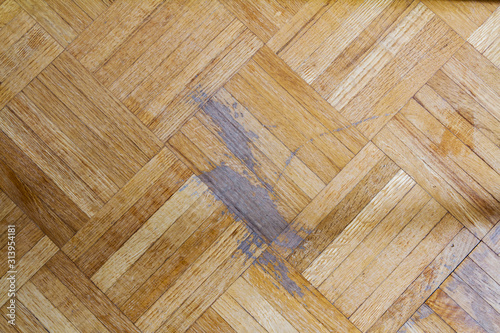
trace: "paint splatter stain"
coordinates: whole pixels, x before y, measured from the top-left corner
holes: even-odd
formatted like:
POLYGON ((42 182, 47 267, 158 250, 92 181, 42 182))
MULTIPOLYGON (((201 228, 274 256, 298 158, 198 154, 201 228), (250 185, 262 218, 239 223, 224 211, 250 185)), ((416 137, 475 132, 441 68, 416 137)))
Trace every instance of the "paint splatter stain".
POLYGON ((261 265, 266 266, 270 272, 274 275, 275 279, 284 287, 287 292, 293 296, 303 297, 304 295, 301 289, 296 282, 291 279, 288 275, 289 271, 283 261, 279 259, 275 256, 267 251, 266 251, 259 257, 258 261, 261 265))
POLYGON ((202 106, 202 110, 211 117, 213 121, 219 128, 218 134, 224 142, 227 148, 231 151, 233 155, 240 159, 247 167, 255 173, 256 160, 252 152, 252 145, 249 138, 254 139, 259 138, 256 134, 250 131, 246 131, 240 124, 231 117, 229 108, 226 106, 213 100, 210 100, 202 106))
POLYGON ((250 231, 251 233, 244 241, 240 242, 239 247, 238 245, 237 251, 241 251, 247 258, 249 260, 254 260, 258 258, 255 255, 256 250, 264 245, 265 243, 263 239, 252 231, 251 229, 250 231))
POLYGON ((268 243, 274 239, 286 228, 287 224, 286 220, 279 213, 275 204, 271 198, 269 191, 263 187, 251 184, 249 179, 235 171, 223 163, 223 164, 208 172, 201 174, 199 177, 212 191, 229 209, 233 213, 238 216, 243 220, 260 236, 268 243))
POLYGON ((193 91, 190 96, 192 100, 200 106, 201 106, 208 100, 208 96, 205 92, 201 90, 201 85, 197 85, 193 91))
POLYGON ((288 249, 293 250, 301 244, 304 239, 292 228, 288 227, 285 231, 276 238, 273 242, 274 245, 280 248, 288 249))

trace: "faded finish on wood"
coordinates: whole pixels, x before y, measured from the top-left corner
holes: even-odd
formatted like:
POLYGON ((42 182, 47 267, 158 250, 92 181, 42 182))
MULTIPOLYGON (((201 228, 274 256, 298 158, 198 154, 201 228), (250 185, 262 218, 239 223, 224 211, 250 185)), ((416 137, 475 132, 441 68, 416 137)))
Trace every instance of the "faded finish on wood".
POLYGON ((218 1, 176 0, 130 1, 126 0, 0 0, 0 332, 17 332, 500 332, 500 3, 493 1, 300 0, 218 1), (7 262, 10 225, 15 227, 16 296, 8 296, 11 275, 7 262), (10 299, 15 299, 15 326, 11 324, 10 299))

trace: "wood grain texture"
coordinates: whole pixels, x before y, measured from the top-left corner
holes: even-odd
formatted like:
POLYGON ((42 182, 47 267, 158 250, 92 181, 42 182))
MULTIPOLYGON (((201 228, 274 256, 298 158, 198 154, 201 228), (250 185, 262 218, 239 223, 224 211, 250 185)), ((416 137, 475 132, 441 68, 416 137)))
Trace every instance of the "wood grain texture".
POLYGON ((369 0, 230 0, 208 1, 186 0, 0 0, 0 258, 0 332, 188 332, 193 333, 234 332, 500 332, 500 7, 499 1, 369 0), (8 295, 13 273, 16 278, 16 296, 8 295), (8 305, 16 299, 15 327, 8 305), (15 267, 6 264, 15 250, 15 267))

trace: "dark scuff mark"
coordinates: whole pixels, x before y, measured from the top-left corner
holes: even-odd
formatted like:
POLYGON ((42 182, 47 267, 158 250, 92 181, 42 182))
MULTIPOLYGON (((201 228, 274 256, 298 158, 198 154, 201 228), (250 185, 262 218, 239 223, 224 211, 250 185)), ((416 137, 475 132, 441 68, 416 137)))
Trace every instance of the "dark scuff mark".
POLYGON ((293 157, 296 156, 297 153, 300 148, 298 148, 294 151, 293 151, 285 162, 285 168, 289 165, 293 157))
POLYGON ((233 213, 241 218, 268 243, 277 237, 287 226, 286 220, 280 215, 275 204, 272 200, 268 190, 258 185, 252 185, 248 179, 244 176, 231 169, 228 165, 222 164, 211 171, 201 174, 199 177, 212 191, 229 209, 233 213))
POLYGON ((272 273, 274 276, 290 295, 294 296, 303 297, 304 294, 299 286, 288 275, 289 271, 285 264, 279 259, 275 256, 267 251, 266 251, 259 257, 258 261, 262 266, 268 267, 268 271, 272 273))
MULTIPOLYGON (((224 142, 225 146, 253 172, 259 180, 269 191, 273 191, 273 187, 265 180, 260 178, 255 169, 257 162, 253 154, 251 141, 260 138, 254 132, 246 130, 235 118, 243 117, 243 113, 236 111, 238 103, 234 102, 231 106, 232 110, 228 106, 209 98, 209 96, 201 90, 201 86, 199 84, 190 96, 193 101, 197 103, 202 110, 208 115, 219 129, 218 134, 224 142), (233 118, 231 110, 234 112, 234 118, 233 118)), ((228 158, 232 158, 232 155, 224 154, 228 158)))

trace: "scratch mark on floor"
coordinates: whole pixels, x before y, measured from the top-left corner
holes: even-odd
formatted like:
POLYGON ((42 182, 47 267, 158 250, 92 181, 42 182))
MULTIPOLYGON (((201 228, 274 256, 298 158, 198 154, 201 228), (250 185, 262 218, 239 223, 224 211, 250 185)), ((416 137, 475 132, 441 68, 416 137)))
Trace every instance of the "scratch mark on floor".
POLYGON ((344 127, 339 128, 329 131, 325 132, 320 134, 320 136, 323 136, 330 133, 331 134, 333 134, 335 132, 339 132, 347 129, 353 126, 356 126, 362 123, 373 120, 383 117, 386 117, 394 115, 396 113, 387 113, 381 116, 374 116, 367 118, 361 120, 350 124, 344 127))
MULTIPOLYGON (((274 187, 276 187, 282 175, 283 175, 291 161, 293 157, 297 154, 300 149, 306 145, 306 144, 314 141, 314 138, 312 138, 299 147, 294 151, 293 151, 285 162, 285 165, 278 176, 274 187)), ((356 126, 364 122, 380 118, 381 116, 375 116, 368 118, 352 123, 349 125, 344 127, 321 133, 316 136, 323 136, 328 134, 332 134, 335 132, 339 132, 347 129, 353 126, 356 126)), ((396 114, 394 113, 388 113, 384 115, 382 116, 390 116, 396 114)), ((276 127, 275 125, 271 126, 264 125, 264 127, 276 127)))
POLYGON ((287 168, 294 156, 296 156, 296 155, 301 148, 302 148, 307 144, 314 141, 314 139, 312 138, 306 142, 293 151, 285 162, 285 165, 278 176, 274 186, 275 188, 278 184, 278 183, 282 176, 285 172, 287 168))

